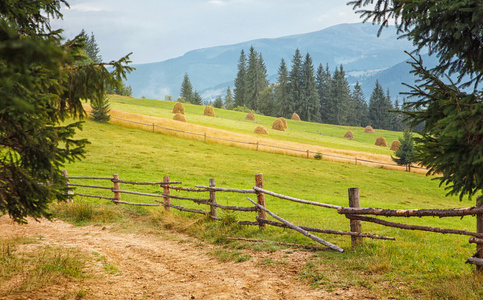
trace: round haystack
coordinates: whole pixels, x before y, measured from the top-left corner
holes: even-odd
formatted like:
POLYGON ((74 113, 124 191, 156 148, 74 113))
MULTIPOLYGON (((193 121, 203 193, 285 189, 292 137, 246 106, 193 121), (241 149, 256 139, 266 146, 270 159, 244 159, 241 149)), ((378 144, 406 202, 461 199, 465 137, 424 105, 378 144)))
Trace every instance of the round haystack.
POLYGON ((178 102, 174 105, 172 113, 176 114, 179 113, 183 115, 184 115, 185 111, 184 109, 184 105, 182 103, 178 102))
POLYGON ((344 136, 344 138, 353 139, 354 137, 354 135, 352 131, 347 131, 344 136))
POLYGON ((255 128, 254 132, 258 134, 261 134, 268 135, 268 132, 263 126, 259 126, 255 128))
POLYGON ((298 114, 297 113, 293 113, 292 118, 291 116, 291 120, 300 121, 301 121, 301 120, 298 114))
POLYGON ((380 146, 387 147, 387 145, 386 141, 384 137, 378 137, 376 140, 375 144, 376 146, 380 146))
POLYGON ((288 128, 286 119, 282 117, 281 117, 277 119, 280 119, 283 124, 284 128, 288 128))
POLYGON ((365 130, 363 131, 366 133, 374 133, 374 131, 372 127, 370 126, 366 126, 365 130))
POLYGON ((245 120, 255 120, 255 114, 251 111, 246 115, 245 120))
POLYGON ((400 141, 398 140, 394 140, 391 144, 390 150, 393 151, 397 151, 397 150, 401 145, 400 141))
POLYGON ((212 106, 206 106, 204 110, 204 115, 206 116, 215 117, 215 115, 214 110, 212 106))
POLYGON ((184 122, 186 122, 186 119, 184 115, 180 113, 177 113, 173 118, 173 120, 184 122))
POLYGON ((272 130, 273 129, 281 131, 285 131, 286 125, 284 125, 283 118, 280 118, 276 119, 272 126, 272 130))

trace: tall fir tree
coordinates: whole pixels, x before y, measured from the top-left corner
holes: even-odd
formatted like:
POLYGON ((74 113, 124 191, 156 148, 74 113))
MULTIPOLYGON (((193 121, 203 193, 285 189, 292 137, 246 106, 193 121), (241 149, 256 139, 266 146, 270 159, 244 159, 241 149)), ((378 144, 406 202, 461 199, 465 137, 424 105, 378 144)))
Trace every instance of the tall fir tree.
POLYGON ((237 69, 238 67, 237 75, 235 79, 234 86, 235 84, 234 93, 234 106, 236 107, 245 105, 246 81, 246 56, 244 51, 242 48, 241 53, 238 62, 237 69))
POLYGON ((377 80, 375 86, 370 98, 369 105, 369 119, 372 127, 379 129, 391 129, 390 112, 389 112, 392 108, 391 100, 384 94, 382 87, 377 80))
POLYGON ((202 97, 201 96, 198 92, 198 91, 195 90, 193 94, 193 96, 192 103, 198 105, 203 105, 202 97))
POLYGON ((234 100, 232 92, 229 86, 228 86, 225 97, 224 98, 224 105, 226 109, 232 110, 234 107, 234 100))
POLYGON ((356 122, 355 126, 360 126, 364 127, 368 125, 369 124, 368 115, 368 107, 361 86, 358 81, 357 81, 352 94, 353 101, 355 102, 355 113, 357 122, 356 122))
POLYGON ((276 112, 275 105, 275 84, 269 84, 260 94, 260 101, 258 109, 261 114, 268 116, 275 116, 275 110, 276 112))
POLYGON ((182 97, 186 102, 193 103, 194 98, 193 87, 190 80, 188 73, 185 73, 181 87, 180 92, 180 97, 182 97))
POLYGON ((85 39, 85 50, 90 60, 95 63, 100 63, 102 62, 102 58, 100 54, 100 49, 95 39, 94 33, 92 32, 91 31, 91 36, 89 37, 84 30, 83 28, 81 32, 81 37, 85 39))
POLYGON ((262 56, 251 45, 249 52, 248 63, 245 80, 245 103, 248 108, 256 111, 259 109, 260 99, 260 94, 268 85, 266 69, 262 56))
POLYGON ((43 0, 41 1, 0 1, 0 199, 0 215, 8 214, 15 222, 27 222, 28 216, 38 219, 52 217, 50 203, 57 200, 66 200, 71 197, 67 192, 71 189, 66 185, 67 178, 61 175, 66 163, 72 163, 83 158, 88 140, 75 138, 75 134, 82 126, 81 122, 73 121, 87 116, 82 103, 87 100, 91 105, 100 105, 104 99, 107 86, 112 85, 118 86, 120 82, 132 68, 125 65, 130 62, 128 55, 119 60, 108 63, 95 63, 87 55, 85 49, 87 40, 81 34, 66 42, 61 35, 61 30, 53 30, 50 23, 50 18, 62 18, 61 8, 64 4, 68 6, 66 1, 43 0))
POLYGON ((288 108, 290 107, 289 103, 288 86, 288 82, 289 80, 288 76, 288 72, 285 61, 282 57, 278 71, 277 84, 275 88, 276 109, 275 116, 280 116, 284 117, 288 116, 290 112, 289 112, 288 108))
POLYGON ((299 114, 299 110, 301 107, 302 98, 303 94, 302 89, 302 84, 303 76, 302 72, 303 68, 302 63, 302 57, 298 48, 297 48, 293 56, 291 69, 289 75, 289 82, 288 86, 289 96, 289 105, 287 109, 288 115, 282 116, 288 118, 291 114, 295 112, 299 114))
POLYGON ((317 90, 317 83, 315 78, 313 62, 309 53, 307 53, 304 60, 302 68, 302 84, 301 91, 302 89, 301 109, 299 115, 300 119, 310 122, 321 122, 320 111, 320 102, 317 90))
POLYGON ((350 96, 350 90, 349 85, 345 76, 345 72, 341 64, 340 68, 336 68, 333 75, 331 87, 331 96, 328 102, 327 108, 328 114, 328 123, 332 124, 341 125, 347 125, 348 108, 348 104, 350 96))
POLYGON ((330 99, 332 79, 328 64, 326 66, 325 70, 321 63, 317 70, 316 78, 318 95, 319 95, 320 107, 321 122, 325 123, 329 123, 328 107, 330 99))

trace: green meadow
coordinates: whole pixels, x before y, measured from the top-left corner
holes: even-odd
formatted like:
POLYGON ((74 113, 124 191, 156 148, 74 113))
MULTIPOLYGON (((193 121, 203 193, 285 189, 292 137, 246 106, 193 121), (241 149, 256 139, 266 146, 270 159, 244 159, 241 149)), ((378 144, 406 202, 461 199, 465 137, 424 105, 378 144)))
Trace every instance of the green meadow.
MULTIPOLYGON (((76 137, 89 139, 86 157, 81 161, 65 165, 70 176, 110 176, 118 173, 121 180, 144 182, 162 181, 163 176, 169 176, 172 181, 180 181, 184 187, 207 186, 210 178, 214 178, 217 187, 247 189, 255 185, 255 173, 263 173, 265 189, 293 197, 343 206, 348 206, 347 188, 360 187, 361 207, 402 209, 417 208, 449 208, 474 206, 474 201, 445 196, 445 191, 434 178, 416 174, 321 160, 315 160, 226 146, 109 124, 100 124, 87 119, 82 130, 76 137)), ((314 252, 297 276, 312 287, 330 290, 348 286, 364 287, 381 297, 392 297, 400 299, 477 299, 483 297, 483 288, 478 284, 479 276, 474 274, 475 267, 464 263, 475 251, 475 245, 468 243, 468 236, 464 236, 402 230, 363 222, 362 232, 395 237, 396 241, 364 239, 364 246, 352 249, 349 236, 318 234, 324 239, 345 249, 344 253, 329 251, 314 252)), ((115 205, 106 200, 77 197, 74 203, 55 206, 54 213, 77 224, 111 222, 121 226, 130 216, 152 228, 159 227, 182 231, 206 241, 222 245, 229 251, 287 251, 272 244, 250 244, 226 241, 226 237, 243 237, 314 245, 313 241, 294 231, 271 227, 261 230, 257 226, 249 227, 232 224, 230 220, 255 220, 256 213, 234 213, 219 211, 219 215, 225 222, 209 221, 202 216, 175 211, 170 214, 164 213, 160 207, 148 208, 115 205), (69 210, 74 205, 87 208, 91 217, 75 219, 69 210), (108 213, 105 209, 117 212, 108 213), (128 216, 123 218, 119 212, 128 216)), ((268 136, 273 139, 327 145, 335 148, 391 155, 391 151, 373 145, 375 137, 356 133, 364 129, 289 121, 290 130, 268 136), (341 138, 348 129, 355 133, 355 139, 351 141, 341 138)), ((298 204, 266 195, 266 207, 279 216, 295 224, 319 228, 349 231, 349 221, 335 210, 298 204)), ((245 113, 216 109, 217 118, 203 117, 203 107, 185 104, 187 122, 251 135, 255 124, 244 120, 245 113)), ((111 99, 111 108, 153 116, 171 118, 173 102, 122 97, 111 99)), ((404 223, 476 231, 475 217, 455 218, 427 218, 391 218, 387 220, 404 223)), ((250 206, 245 194, 223 193, 217 192, 217 202, 224 205, 250 206)), ((121 183, 121 189, 159 194, 163 189, 158 186, 132 186, 121 183)), ((155 203, 153 198, 122 194, 121 200, 131 202, 155 203)), ((181 200, 172 199, 173 204, 199 209, 210 210, 206 207, 181 200)), ((111 196, 111 191, 77 188, 77 192, 111 196)), ((208 198, 207 193, 171 192, 177 196, 208 198)), ((389 143, 400 136, 401 132, 375 131, 385 136, 389 143)), ((70 180, 74 183, 112 186, 111 182, 80 180, 70 180)), ((256 122, 269 127, 275 118, 258 116, 256 122)))

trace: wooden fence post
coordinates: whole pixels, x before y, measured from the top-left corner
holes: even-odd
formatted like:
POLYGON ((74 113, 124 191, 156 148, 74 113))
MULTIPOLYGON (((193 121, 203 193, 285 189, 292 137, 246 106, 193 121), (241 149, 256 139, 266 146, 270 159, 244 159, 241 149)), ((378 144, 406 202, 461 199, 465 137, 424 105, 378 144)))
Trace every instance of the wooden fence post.
MULTIPOLYGON (((214 219, 218 218, 217 217, 217 208, 215 205, 217 204, 216 197, 216 191, 212 190, 210 190, 210 203, 214 205, 211 205, 210 208, 210 217, 214 219)), ((211 187, 215 187, 215 179, 209 179, 209 186, 211 187)))
MULTIPOLYGON (((360 208, 360 203, 359 188, 350 188, 348 189, 349 201, 349 207, 354 208, 360 208)), ((352 220, 351 218, 350 223, 350 231, 353 232, 362 233, 362 222, 359 220, 352 220)), ((352 247, 355 247, 363 244, 363 238, 358 236, 351 236, 352 247)))
POLYGON ((153 123, 152 125, 153 129, 153 133, 155 133, 155 124, 153 123))
POLYGON ((307 159, 309 159, 310 153, 309 149, 308 151, 307 149, 307 159))
MULTIPOLYGON (((477 221, 477 233, 483 233, 483 214, 478 214, 476 215, 477 221)), ((477 242, 476 247, 477 252, 475 257, 478 258, 483 258, 483 244, 478 243, 477 242)), ((483 205, 483 196, 479 196, 477 199, 476 204, 476 208, 481 208, 483 205)), ((479 273, 483 271, 483 266, 476 265, 476 271, 479 273)))
MULTIPOLYGON (((261 173, 257 173, 259 174, 255 174, 255 178, 256 184, 257 187, 262 189, 264 188, 263 179, 263 174, 261 173)), ((265 197, 264 193, 256 191, 257 197, 257 203, 260 205, 265 208, 265 197)), ((266 218, 266 212, 263 210, 259 210, 258 217, 265 220, 266 218)), ((259 223, 259 227, 262 228, 266 228, 267 224, 265 223, 259 223)))
POLYGON ((204 134, 204 142, 206 143, 207 138, 206 131, 204 134))
POLYGON ((257 140, 256 151, 259 151, 259 143, 257 140))
POLYGON ((170 206, 167 205, 170 205, 170 199, 169 194, 170 196, 170 191, 169 184, 170 180, 169 176, 165 176, 164 178, 163 176, 163 183, 166 183, 164 184, 163 185, 163 193, 168 196, 165 196, 164 199, 164 207, 166 211, 170 211, 170 206))
POLYGON ((114 201, 120 201, 121 199, 120 192, 117 191, 120 190, 120 183, 118 182, 119 178, 119 176, 118 174, 114 174, 113 177, 114 188, 113 186, 114 194, 114 201))
POLYGON ((357 156, 355 159, 355 165, 359 164, 358 163, 357 156))
MULTIPOLYGON (((69 183, 68 174, 67 170, 63 170, 62 173, 62 177, 63 175, 66 179, 66 187, 68 188, 70 187, 69 183)), ((70 189, 69 189, 67 193, 69 195, 74 195, 74 191, 70 189)))

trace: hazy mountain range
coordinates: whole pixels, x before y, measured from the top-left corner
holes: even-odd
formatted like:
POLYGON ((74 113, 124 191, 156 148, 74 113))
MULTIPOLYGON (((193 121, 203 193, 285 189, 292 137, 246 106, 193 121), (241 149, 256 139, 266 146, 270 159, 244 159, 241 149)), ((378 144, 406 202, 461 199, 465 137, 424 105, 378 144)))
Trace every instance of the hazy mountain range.
MULTIPOLYGON (((178 98, 184 74, 188 73, 194 89, 201 93, 204 101, 212 99, 219 95, 224 96, 229 85, 233 90, 233 82, 236 76, 238 59, 243 48, 247 54, 251 45, 262 55, 266 65, 270 82, 276 82, 277 72, 281 59, 284 58, 289 69, 294 52, 298 47, 303 57, 308 52, 311 56, 316 70, 319 64, 328 64, 332 74, 336 66, 343 64, 350 85, 359 80, 368 101, 377 79, 381 83, 382 87, 390 90, 391 96, 395 98, 401 91, 408 91, 401 82, 414 83, 413 75, 409 74, 410 67, 406 62, 409 58, 405 51, 410 51, 414 49, 411 42, 406 39, 398 39, 395 27, 385 28, 378 38, 377 34, 379 27, 371 24, 355 23, 357 24, 341 24, 316 32, 269 39, 259 39, 237 44, 200 49, 191 51, 180 57, 160 62, 134 65, 137 70, 128 75, 128 83, 133 89, 133 96, 160 99, 164 99, 165 95, 171 95, 174 99, 178 98)), ((435 64, 434 59, 426 58, 431 64, 435 64)), ((170 45, 160 45, 160 51, 170 45)))

